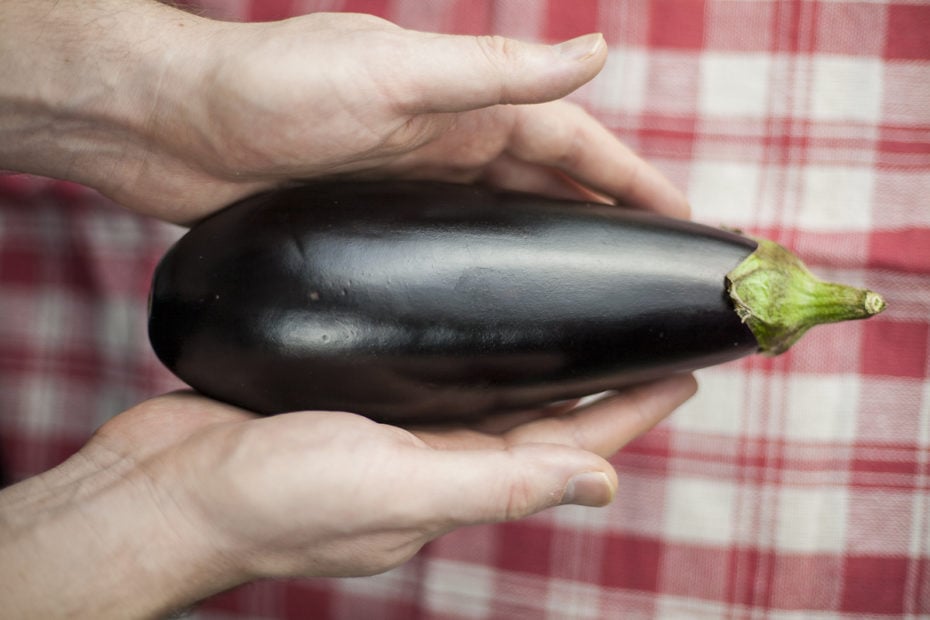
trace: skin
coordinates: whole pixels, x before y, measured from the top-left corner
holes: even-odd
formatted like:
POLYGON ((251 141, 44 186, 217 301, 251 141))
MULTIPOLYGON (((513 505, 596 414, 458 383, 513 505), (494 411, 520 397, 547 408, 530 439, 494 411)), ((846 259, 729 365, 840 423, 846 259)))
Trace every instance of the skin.
MULTIPOLYGON (((559 196, 587 197, 686 217, 688 204, 671 184, 578 107, 560 100, 596 75, 606 60, 606 46, 598 34, 552 48, 493 37, 455 37, 407 31, 371 16, 319 14, 265 25, 214 22, 145 0, 0 0, 0 167, 88 184, 132 210, 173 222, 192 223, 237 198, 296 179, 405 177, 477 182, 559 196)), ((409 559, 425 542, 463 525, 518 519, 557 504, 604 505, 612 501, 618 478, 606 458, 665 417, 695 392, 694 378, 683 376, 636 388, 580 408, 569 404, 504 416, 470 427, 405 429, 379 424, 348 412, 298 412, 264 419, 189 393, 169 394, 140 404, 105 424, 78 453, 57 468, 0 491, 0 599, 12 617, 151 617, 252 579, 300 575, 341 576, 380 573, 409 559), (93 579, 78 578, 91 567, 93 579)))

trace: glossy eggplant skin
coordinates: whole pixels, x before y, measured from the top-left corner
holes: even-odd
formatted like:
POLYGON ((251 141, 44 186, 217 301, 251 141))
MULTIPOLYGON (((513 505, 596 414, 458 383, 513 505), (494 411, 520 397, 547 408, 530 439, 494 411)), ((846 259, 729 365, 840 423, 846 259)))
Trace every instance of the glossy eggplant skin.
POLYGON ((728 361, 757 351, 756 339, 736 315, 725 290, 725 275, 756 249, 756 241, 734 233, 630 209, 557 200, 462 185, 410 182, 308 184, 258 195, 232 205, 196 225, 169 250, 155 272, 150 302, 149 335, 156 354, 178 377, 205 395, 264 414, 310 409, 352 411, 386 422, 411 423, 451 421, 573 398, 728 361))

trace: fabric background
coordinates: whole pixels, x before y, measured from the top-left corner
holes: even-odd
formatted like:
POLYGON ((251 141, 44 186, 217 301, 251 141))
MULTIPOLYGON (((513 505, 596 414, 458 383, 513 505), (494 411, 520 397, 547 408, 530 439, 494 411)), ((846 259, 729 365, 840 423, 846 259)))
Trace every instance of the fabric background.
MULTIPOLYGON (((194 613, 201 618, 465 619, 506 618, 930 618, 930 4, 923 2, 656 0, 649 2, 598 0, 208 0, 199 4, 205 12, 228 19, 265 20, 321 10, 373 12, 409 28, 452 33, 493 33, 550 42, 593 31, 605 32, 611 55, 603 74, 573 97, 687 191, 699 221, 736 227, 772 238, 796 250, 819 275, 873 288, 885 295, 890 309, 871 321, 819 328, 783 357, 749 359, 700 372, 701 392, 690 404, 612 459, 620 478, 619 498, 606 510, 562 507, 517 523, 459 530, 428 546, 411 562, 384 575, 364 579, 280 581, 250 585, 207 601, 194 613)), ((78 449, 97 425, 136 402, 179 385, 156 362, 145 337, 146 296, 151 269, 180 230, 137 217, 76 186, 21 176, 0 177, 0 452, 14 480, 50 468, 78 449)))

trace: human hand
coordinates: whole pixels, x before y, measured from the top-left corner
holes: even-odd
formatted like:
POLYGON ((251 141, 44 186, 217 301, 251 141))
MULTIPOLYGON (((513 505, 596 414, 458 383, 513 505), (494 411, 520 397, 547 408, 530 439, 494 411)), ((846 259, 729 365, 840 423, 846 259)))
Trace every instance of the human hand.
POLYGON ((611 501, 618 480, 606 457, 659 421, 693 393, 696 385, 691 377, 679 377, 629 391, 576 410, 566 407, 494 418, 480 426, 406 430, 343 412, 302 412, 264 418, 190 394, 171 394, 144 403, 110 420, 77 455, 56 470, 0 493, 0 511, 5 527, 0 530, 0 592, 7 608, 35 618, 76 609, 91 617, 148 615, 181 606, 218 591, 255 578, 307 575, 345 576, 377 573, 402 563, 431 539, 462 525, 517 519, 563 502, 599 506, 611 501), (37 544, 56 555, 54 565, 30 571, 37 544), (95 565, 95 580, 74 580, 76 569, 95 565), (57 609, 37 609, 28 605, 54 605, 57 609))
POLYGON ((50 100, 26 110, 46 109, 56 113, 39 128, 55 134, 44 141, 36 139, 36 122, 26 125, 34 132, 0 148, 0 165, 77 180, 96 188, 132 209, 177 222, 190 222, 248 194, 297 179, 343 176, 358 178, 397 177, 486 182, 503 187, 569 197, 607 196, 637 206, 675 215, 687 214, 686 200, 665 178, 624 146, 581 108, 558 100, 594 77, 606 61, 606 44, 598 34, 557 46, 532 45, 497 37, 446 36, 409 31, 369 15, 317 13, 281 22, 244 24, 205 20, 155 3, 96 0, 77 7, 39 0, 24 7, 5 7, 5 11, 41 11, 45 36, 78 24, 64 51, 26 30, 41 49, 11 47, 7 58, 21 59, 19 72, 7 68, 7 87, 0 86, 0 103, 23 82, 48 81, 34 98, 50 100), (86 47, 73 49, 76 36, 86 47), (45 58, 36 71, 34 57, 45 58), (75 133, 73 118, 82 119, 75 133))

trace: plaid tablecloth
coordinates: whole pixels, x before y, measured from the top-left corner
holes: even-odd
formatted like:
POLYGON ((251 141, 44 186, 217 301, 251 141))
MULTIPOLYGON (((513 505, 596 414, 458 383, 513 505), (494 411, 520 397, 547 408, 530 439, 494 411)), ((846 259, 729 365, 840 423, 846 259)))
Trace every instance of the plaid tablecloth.
MULTIPOLYGON (((501 618, 805 618, 930 617, 930 4, 923 2, 656 0, 650 2, 598 0, 210 0, 199 3, 204 12, 230 19, 268 20, 316 10, 373 12, 408 27, 442 32, 495 33, 550 42, 602 30, 610 45, 610 60, 602 75, 573 97, 684 188, 693 202, 696 219, 769 236, 797 250, 820 275, 871 287, 887 296, 888 311, 874 320, 818 329, 782 358, 753 358, 698 373, 703 388, 691 404, 612 459, 621 477, 618 498, 608 509, 558 508, 522 522, 460 530, 430 545, 411 562, 384 575, 364 579, 283 581, 246 586, 207 602, 195 613, 204 618, 501 618)), ((154 263, 179 230, 131 215, 76 186, 23 177, 0 178, 0 447, 9 476, 17 479, 53 466, 80 446, 97 424, 138 401, 177 385, 150 354, 144 330, 147 285, 154 263)))

